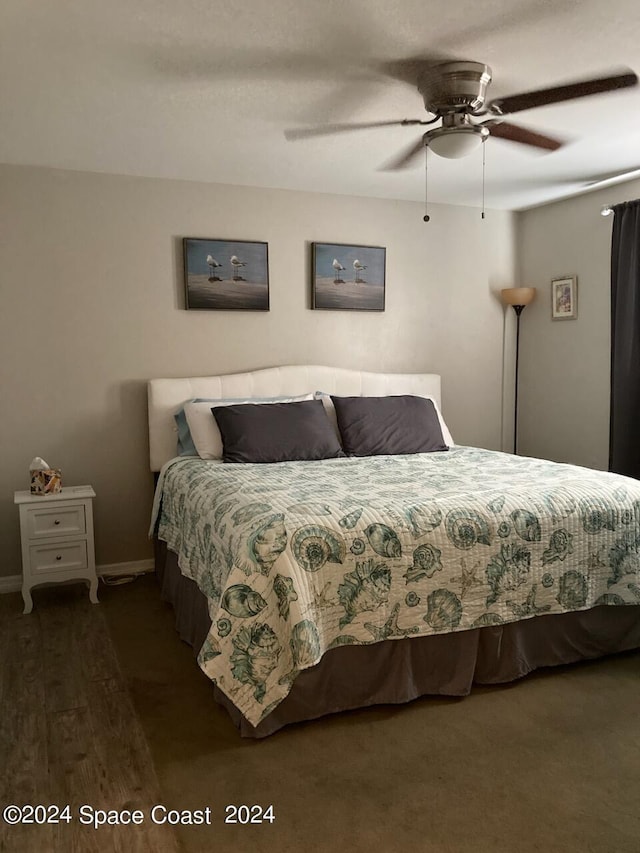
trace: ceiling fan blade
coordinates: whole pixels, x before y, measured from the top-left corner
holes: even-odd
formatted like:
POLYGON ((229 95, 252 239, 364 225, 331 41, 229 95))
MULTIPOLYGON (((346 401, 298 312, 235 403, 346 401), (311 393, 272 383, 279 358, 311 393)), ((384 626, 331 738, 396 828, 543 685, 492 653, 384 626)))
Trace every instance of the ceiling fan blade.
POLYGON ((178 82, 204 81, 211 85, 225 84, 229 80, 238 82, 271 80, 280 81, 306 81, 315 82, 319 80, 338 84, 348 80, 367 80, 366 70, 348 59, 327 63, 324 57, 312 54, 308 51, 290 51, 253 48, 248 52, 232 47, 226 48, 218 44, 213 52, 209 41, 203 44, 177 45, 143 54, 147 66, 167 79, 178 82))
POLYGON ((317 126, 324 122, 348 122, 350 117, 354 115, 376 97, 376 83, 370 79, 366 81, 346 81, 340 84, 330 86, 326 94, 310 100, 304 108, 298 110, 294 120, 301 125, 312 125, 317 126))
POLYGON ((485 126, 489 127, 491 136, 496 137, 546 150, 553 151, 561 147, 564 143, 561 141, 508 122, 504 122, 499 120, 491 120, 483 123, 485 126))
POLYGON ((419 119, 404 119, 402 120, 393 120, 373 122, 342 124, 344 123, 329 124, 308 128, 302 128, 289 130, 285 131, 285 138, 290 141, 359 130, 376 128, 388 126, 415 125, 426 123, 419 119))
POLYGON ((638 82, 638 76, 628 68, 624 73, 538 90, 508 96, 491 101, 487 107, 490 112, 506 115, 533 108, 624 88, 635 86, 638 82))
POLYGON ((420 139, 383 164, 377 171, 396 171, 407 168, 413 165, 414 161, 425 147, 424 137, 420 137, 420 139))

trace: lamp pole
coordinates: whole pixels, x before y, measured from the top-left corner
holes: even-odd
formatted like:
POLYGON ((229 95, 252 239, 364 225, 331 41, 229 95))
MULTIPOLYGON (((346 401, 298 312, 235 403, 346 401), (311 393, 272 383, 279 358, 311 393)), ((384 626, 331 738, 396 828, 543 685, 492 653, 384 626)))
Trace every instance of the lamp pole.
POLYGON ((516 315, 516 348, 515 371, 515 383, 514 406, 514 446, 513 453, 517 455, 517 438, 518 416, 518 382, 519 360, 519 347, 520 325, 520 316, 526 305, 512 305, 516 315))
POLYGON ((516 345, 515 368, 515 387, 514 410, 514 429, 513 448, 514 456, 517 452, 518 408, 519 358, 520 316, 526 306, 532 302, 535 297, 536 289, 529 287, 520 287, 518 288, 509 288, 501 290, 501 299, 504 304, 513 306, 516 316, 516 345))

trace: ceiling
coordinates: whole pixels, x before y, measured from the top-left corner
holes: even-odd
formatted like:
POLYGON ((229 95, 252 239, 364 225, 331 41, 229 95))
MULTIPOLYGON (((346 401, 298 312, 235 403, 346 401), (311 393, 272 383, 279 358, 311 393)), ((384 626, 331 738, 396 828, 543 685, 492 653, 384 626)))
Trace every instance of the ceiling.
MULTIPOLYGON (((0 162, 103 172, 422 201, 425 193, 424 162, 403 172, 384 172, 379 167, 422 133, 414 127, 383 128, 288 142, 284 130, 328 122, 356 122, 427 117, 415 86, 380 73, 389 63, 421 55, 486 62, 494 70, 489 98, 597 76, 627 65, 640 74, 640 7, 635 0, 356 0, 57 0, 3 0, 0 12, 0 162)), ((640 166, 640 86, 633 89, 518 113, 516 123, 568 141, 559 151, 542 154, 526 146, 490 138, 486 145, 486 205, 490 208, 522 209, 581 191, 587 181, 640 166)), ((462 161, 429 157, 429 201, 478 206, 482 199, 482 148, 462 161)))

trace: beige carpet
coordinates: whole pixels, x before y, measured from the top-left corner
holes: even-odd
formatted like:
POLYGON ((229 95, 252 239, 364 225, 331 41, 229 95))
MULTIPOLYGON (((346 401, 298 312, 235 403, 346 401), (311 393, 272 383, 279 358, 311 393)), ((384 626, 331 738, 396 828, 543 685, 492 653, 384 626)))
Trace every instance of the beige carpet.
POLYGON ((101 588, 101 599, 121 667, 151 751, 165 805, 171 808, 212 808, 213 826, 180 828, 177 833, 183 850, 285 853, 305 851, 361 851, 381 853, 416 850, 449 853, 560 851, 567 853, 638 853, 640 849, 640 652, 538 673, 507 687, 480 688, 464 700, 423 699, 402 707, 388 706, 342 714, 291 727, 259 742, 241 739, 224 711, 215 704, 209 682, 197 667, 190 648, 176 637, 171 607, 161 602, 154 577, 147 576, 128 586, 101 588), (252 826, 231 826, 224 823, 226 804, 273 805, 275 822, 252 826))

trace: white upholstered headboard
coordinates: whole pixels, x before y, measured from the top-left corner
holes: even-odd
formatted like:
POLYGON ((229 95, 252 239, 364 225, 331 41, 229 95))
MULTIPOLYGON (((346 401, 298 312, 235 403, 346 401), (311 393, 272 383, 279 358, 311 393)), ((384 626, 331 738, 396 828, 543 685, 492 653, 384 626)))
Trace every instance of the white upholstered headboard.
POLYGON ((440 406, 440 376, 436 374, 387 374, 320 366, 288 365, 248 372, 204 377, 151 379, 148 384, 150 465, 152 471, 159 471, 164 464, 176 455, 177 432, 173 416, 185 402, 198 397, 219 399, 297 395, 321 391, 342 396, 381 396, 391 394, 431 395, 440 406))

